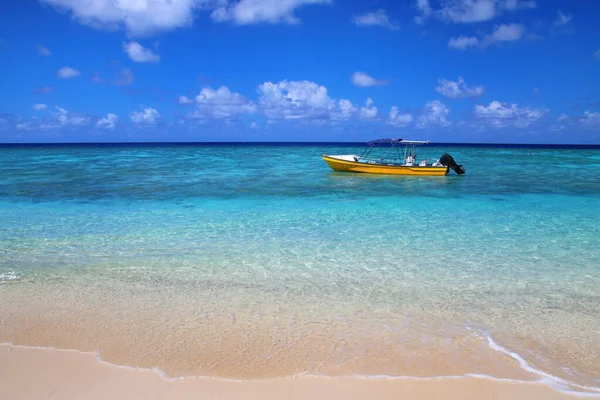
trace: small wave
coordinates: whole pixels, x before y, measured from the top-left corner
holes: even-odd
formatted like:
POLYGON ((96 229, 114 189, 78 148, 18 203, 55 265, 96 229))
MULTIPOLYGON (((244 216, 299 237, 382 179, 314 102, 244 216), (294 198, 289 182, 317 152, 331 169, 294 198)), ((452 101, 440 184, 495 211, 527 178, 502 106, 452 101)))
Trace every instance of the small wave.
MULTIPOLYGON (((544 372, 531 366, 519 355, 499 345, 490 335, 486 334, 486 338, 490 347, 494 350, 504 353, 517 361, 522 369, 540 377, 539 381, 531 381, 507 378, 500 378, 484 374, 472 373, 461 375, 452 375, 425 377, 385 375, 368 375, 358 374, 338 376, 310 373, 299 373, 288 377, 295 378, 299 377, 328 378, 350 378, 374 380, 410 380, 427 381, 451 379, 462 379, 471 378, 484 379, 501 382, 528 384, 544 384, 562 393, 579 397, 600 398, 600 387, 594 387, 576 384, 544 372), (581 389, 575 391, 573 388, 581 389)), ((243 379, 215 377, 200 375, 173 377, 169 377, 167 373, 157 367, 149 368, 136 367, 116 364, 103 360, 98 351, 89 352, 72 349, 63 349, 52 347, 17 345, 10 342, 0 343, 1 346, 29 349, 47 350, 77 353, 87 355, 93 355, 99 363, 108 365, 115 368, 130 370, 156 373, 161 379, 171 382, 194 379, 206 379, 230 382, 248 382, 243 379)), ((480 337, 478 333, 472 332, 480 337)))
POLYGON ((16 271, 10 271, 6 272, 0 273, 0 284, 3 283, 11 282, 19 280, 21 278, 21 274, 16 271))
MULTIPOLYGON (((505 348, 496 342, 490 334, 486 332, 483 335, 491 349, 507 355, 517 361, 522 369, 541 378, 537 381, 540 383, 546 384, 563 393, 576 396, 585 397, 600 397, 600 387, 595 387, 577 384, 547 373, 532 366, 522 357, 518 354, 505 348)), ((482 336, 470 328, 466 328, 475 334, 480 337, 482 336)))

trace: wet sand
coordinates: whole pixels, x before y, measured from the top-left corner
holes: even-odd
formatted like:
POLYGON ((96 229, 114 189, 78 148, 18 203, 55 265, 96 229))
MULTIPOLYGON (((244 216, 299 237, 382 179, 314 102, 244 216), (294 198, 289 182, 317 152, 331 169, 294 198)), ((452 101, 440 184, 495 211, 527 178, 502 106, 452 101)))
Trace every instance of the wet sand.
POLYGON ((81 399, 85 400, 104 399, 150 400, 155 399, 247 399, 251 400, 336 398, 349 400, 356 399, 437 399, 442 398, 450 400, 521 399, 537 399, 552 400, 577 398, 556 391, 550 387, 539 383, 514 382, 478 377, 423 379, 406 378, 390 379, 372 379, 333 377, 312 377, 304 376, 258 380, 229 380, 209 378, 192 378, 175 381, 165 379, 157 371, 118 367, 99 361, 93 353, 0 345, 0 399, 81 399))

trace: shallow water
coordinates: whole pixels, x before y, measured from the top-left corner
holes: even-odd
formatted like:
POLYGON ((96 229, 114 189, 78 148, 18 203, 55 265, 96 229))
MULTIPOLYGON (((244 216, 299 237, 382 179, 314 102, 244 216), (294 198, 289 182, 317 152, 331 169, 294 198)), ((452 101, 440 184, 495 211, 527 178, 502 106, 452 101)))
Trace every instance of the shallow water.
POLYGON ((106 360, 126 365, 162 368, 169 376, 198 375, 257 378, 301 373, 430 376, 476 373, 519 379, 539 379, 507 354, 493 349, 487 338, 524 359, 530 367, 576 384, 600 387, 600 150, 563 149, 424 147, 418 156, 436 159, 446 150, 468 171, 465 176, 427 177, 397 177, 334 173, 320 158, 320 153, 341 154, 362 151, 358 148, 328 146, 278 147, 252 146, 158 146, 135 146, 0 148, 0 303, 0 341, 98 351, 106 360))

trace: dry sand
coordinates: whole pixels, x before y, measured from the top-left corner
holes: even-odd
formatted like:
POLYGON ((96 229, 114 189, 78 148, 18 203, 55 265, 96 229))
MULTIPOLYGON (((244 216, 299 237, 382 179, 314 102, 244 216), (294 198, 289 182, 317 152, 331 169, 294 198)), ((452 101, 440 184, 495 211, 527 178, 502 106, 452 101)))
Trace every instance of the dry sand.
POLYGON ((0 400, 41 399, 75 399, 79 400, 112 399, 142 400, 163 399, 175 400, 184 399, 258 399, 263 400, 278 399, 424 399, 474 400, 499 399, 539 399, 550 400, 575 398, 538 383, 522 383, 480 378, 444 378, 424 380, 416 379, 376 379, 317 377, 293 377, 273 379, 240 381, 205 378, 195 378, 173 381, 162 378, 157 372, 118 367, 99 361, 93 353, 0 345, 0 400))

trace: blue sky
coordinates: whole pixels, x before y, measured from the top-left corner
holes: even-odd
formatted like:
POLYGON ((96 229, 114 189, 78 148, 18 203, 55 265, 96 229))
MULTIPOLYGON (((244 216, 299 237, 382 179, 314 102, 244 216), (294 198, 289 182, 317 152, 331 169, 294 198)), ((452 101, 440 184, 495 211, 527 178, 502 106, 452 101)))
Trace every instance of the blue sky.
POLYGON ((600 2, 590 0, 90 0, 0 0, 0 142, 198 141, 361 141, 384 136, 450 142, 553 143, 600 143, 600 2))

